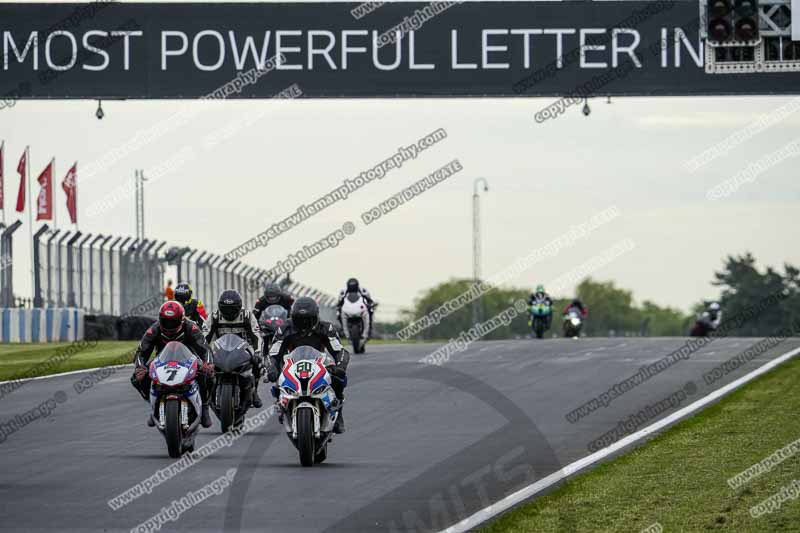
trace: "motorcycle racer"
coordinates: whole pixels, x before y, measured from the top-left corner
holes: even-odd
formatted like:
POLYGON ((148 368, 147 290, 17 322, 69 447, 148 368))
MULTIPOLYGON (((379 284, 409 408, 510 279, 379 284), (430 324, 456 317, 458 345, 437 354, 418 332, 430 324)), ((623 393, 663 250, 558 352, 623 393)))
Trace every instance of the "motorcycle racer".
MULTIPOLYGON (((214 373, 214 369, 210 351, 198 325, 185 317, 185 313, 181 304, 175 301, 167 301, 160 307, 158 320, 147 329, 135 352, 133 363, 135 367, 131 382, 144 399, 149 402, 151 383, 148 364, 151 354, 155 351, 156 357, 169 342, 176 341, 180 342, 189 348, 202 362, 198 372, 197 381, 199 386, 202 405, 201 423, 204 428, 211 427, 212 423, 210 416, 208 403, 211 389, 211 378, 214 373)), ((156 426, 151 412, 148 416, 147 425, 151 427, 156 426)))
POLYGON ((249 342, 252 349, 251 358, 254 380, 251 404, 256 408, 262 407, 263 403, 258 394, 257 389, 261 379, 261 370, 264 365, 263 358, 263 340, 257 320, 251 312, 243 309, 242 299, 237 290, 225 290, 219 295, 218 308, 205 323, 203 327, 203 335, 208 343, 225 334, 234 334, 249 342))
MULTIPOLYGON (((276 331, 273 343, 269 353, 270 362, 267 372, 267 380, 275 383, 283 366, 283 357, 299 346, 310 346, 321 352, 328 351, 334 359, 335 364, 325 367, 332 377, 331 385, 340 403, 344 400, 343 392, 347 382, 346 370, 349 362, 349 352, 343 348, 335 329, 332 324, 319 320, 319 308, 315 300, 309 297, 301 297, 296 300, 291 311, 290 320, 276 331)), ((334 433, 343 433, 345 429, 341 407, 334 428, 334 433)))

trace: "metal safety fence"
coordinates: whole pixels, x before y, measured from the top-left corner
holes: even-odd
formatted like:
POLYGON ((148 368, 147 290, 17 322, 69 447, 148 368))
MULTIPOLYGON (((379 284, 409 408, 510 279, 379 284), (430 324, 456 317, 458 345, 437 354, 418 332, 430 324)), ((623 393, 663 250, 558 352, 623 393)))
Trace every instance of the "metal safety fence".
MULTIPOLYGON (((269 281, 277 282, 292 296, 311 296, 318 301, 326 317, 330 316, 336 299, 317 289, 295 282, 289 278, 269 279, 267 270, 229 259, 217 254, 185 246, 176 246, 157 239, 144 239, 50 228, 46 223, 33 235, 34 293, 30 299, 15 295, 13 284, 12 236, 21 223, 16 222, 7 227, 0 223, 0 307, 78 308, 92 314, 120 316, 142 311, 142 302, 162 301, 167 277, 175 270, 175 284, 185 281, 192 285, 196 297, 203 300, 207 309, 213 312, 219 294, 225 289, 237 289, 241 294, 246 306, 252 307, 261 293, 263 284, 269 281)), ((153 315, 158 306, 154 304, 148 311, 153 315)))

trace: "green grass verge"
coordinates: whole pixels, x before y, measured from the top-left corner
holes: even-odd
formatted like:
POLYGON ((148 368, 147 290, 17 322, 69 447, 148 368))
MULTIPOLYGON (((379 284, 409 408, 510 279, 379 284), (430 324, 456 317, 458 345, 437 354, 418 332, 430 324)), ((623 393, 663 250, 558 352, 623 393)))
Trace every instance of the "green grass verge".
POLYGON ((46 364, 49 359, 73 344, 71 343, 30 344, 6 344, 0 345, 0 380, 5 380, 23 378, 115 364, 119 364, 122 357, 126 354, 131 354, 125 362, 132 361, 132 351, 137 345, 137 341, 99 341, 96 345, 80 348, 71 356, 53 360, 54 364, 46 364))
POLYGON ((569 532, 638 532, 658 521, 666 532, 696 532, 723 531, 751 533, 800 531, 800 499, 784 501, 778 510, 757 518, 750 517, 748 510, 800 477, 800 454, 795 455, 736 490, 728 486, 727 479, 765 458, 776 450, 800 438, 800 360, 794 359, 733 393, 715 405, 673 427, 641 447, 570 481, 551 493, 513 510, 481 530, 485 533, 560 532, 566 524, 569 532))
MULTIPOLYGON (((72 343, 6 344, 0 345, 0 381, 30 377, 117 364, 123 359, 125 363, 132 361, 131 351, 137 346, 137 341, 99 341, 97 345, 77 350, 74 355, 67 357, 62 361, 54 360, 54 364, 44 363, 54 356, 73 344, 72 343), (131 354, 128 358, 123 357, 127 354, 131 354)), ((397 344, 401 341, 387 340, 371 340, 369 344, 397 344)))

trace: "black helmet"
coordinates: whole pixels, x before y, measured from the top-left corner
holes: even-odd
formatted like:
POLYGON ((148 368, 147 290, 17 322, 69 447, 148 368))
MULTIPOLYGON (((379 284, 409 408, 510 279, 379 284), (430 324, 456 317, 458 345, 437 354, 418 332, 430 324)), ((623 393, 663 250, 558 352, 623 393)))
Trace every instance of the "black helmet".
POLYGON ((278 304, 281 300, 282 292, 281 288, 274 282, 267 282, 264 287, 264 298, 268 305, 278 304))
POLYGON ((351 278, 347 280, 346 289, 348 293, 355 292, 359 292, 359 283, 357 279, 355 278, 351 278))
POLYGON ((580 299, 576 298, 574 298, 571 303, 572 306, 577 306, 582 307, 582 303, 580 299))
POLYGON ((184 305, 190 301, 191 301, 193 292, 190 284, 185 282, 181 282, 175 287, 174 292, 174 299, 184 305))
POLYGON ((302 333, 306 333, 315 327, 319 321, 319 309, 318 305, 314 299, 310 297, 299 297, 294 303, 291 309, 291 317, 292 323, 297 330, 302 333))
POLYGON ((225 290, 220 295, 218 303, 218 308, 223 318, 230 321, 237 318, 242 308, 242 300, 240 294, 235 290, 225 290))

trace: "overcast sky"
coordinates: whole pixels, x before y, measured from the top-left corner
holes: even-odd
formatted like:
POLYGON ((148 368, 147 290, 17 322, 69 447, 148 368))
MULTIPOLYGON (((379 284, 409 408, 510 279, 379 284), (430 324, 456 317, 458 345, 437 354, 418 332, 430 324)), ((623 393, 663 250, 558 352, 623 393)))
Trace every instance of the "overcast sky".
MULTIPOLYGON (((800 114, 795 114, 692 174, 684 163, 711 146, 786 102, 788 98, 726 98, 687 98, 590 100, 592 115, 584 117, 577 106, 557 119, 537 125, 532 115, 551 100, 540 99, 198 102, 105 102, 106 118, 97 121, 94 102, 23 102, 0 112, 6 144, 6 207, 10 207, 16 193, 16 163, 25 145, 30 144, 34 176, 55 156, 57 183, 74 160, 79 161, 79 224, 84 231, 134 235, 134 196, 128 196, 106 214, 87 216, 90 206, 132 179, 135 167, 151 174, 178 153, 177 166, 146 187, 146 234, 222 254, 319 196, 437 128, 445 128, 448 137, 379 181, 375 181, 244 258, 245 262, 266 268, 350 220, 357 224, 356 233, 297 269, 295 279, 333 294, 348 276, 357 276, 391 312, 410 303, 423 290, 449 278, 471 276, 471 199, 474 177, 486 177, 491 190, 482 196, 483 270, 487 277, 603 210, 616 205, 621 215, 572 247, 540 263, 512 283, 524 287, 546 283, 626 237, 635 240, 636 248, 594 274, 633 290, 636 298, 687 309, 693 302, 718 294, 710 281, 726 255, 752 251, 762 265, 800 264, 797 216, 800 206, 796 158, 786 159, 723 200, 708 201, 706 192, 760 156, 798 138, 800 114), (82 180, 81 169, 173 112, 181 105, 200 106, 195 118, 122 159, 98 178, 82 180), (456 157, 465 169, 367 227, 359 218, 363 212, 456 157), (204 148, 205 137, 246 119, 251 123, 212 149, 204 148)), ((21 229, 15 242, 15 280, 18 294, 29 293, 28 253, 21 229)), ((57 186, 59 227, 67 220, 63 194, 57 186)))

